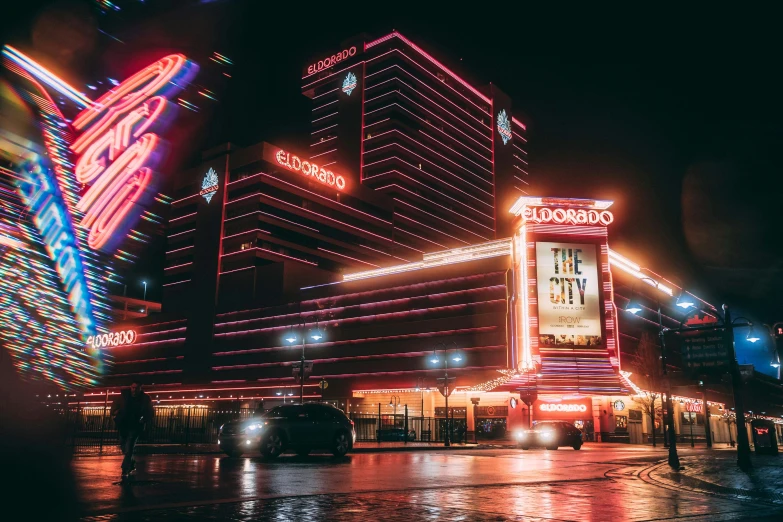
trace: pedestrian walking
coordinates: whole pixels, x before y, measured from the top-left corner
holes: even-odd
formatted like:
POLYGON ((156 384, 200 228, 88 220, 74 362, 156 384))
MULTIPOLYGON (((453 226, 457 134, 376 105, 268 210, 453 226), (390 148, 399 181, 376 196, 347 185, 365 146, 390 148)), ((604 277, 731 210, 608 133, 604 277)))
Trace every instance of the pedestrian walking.
POLYGON ((144 431, 145 427, 153 421, 154 411, 151 398, 142 389, 142 383, 133 380, 129 388, 122 390, 121 395, 112 403, 111 413, 119 432, 121 449, 124 457, 122 463, 122 478, 125 479, 136 470, 136 464, 133 456, 137 440, 144 431))

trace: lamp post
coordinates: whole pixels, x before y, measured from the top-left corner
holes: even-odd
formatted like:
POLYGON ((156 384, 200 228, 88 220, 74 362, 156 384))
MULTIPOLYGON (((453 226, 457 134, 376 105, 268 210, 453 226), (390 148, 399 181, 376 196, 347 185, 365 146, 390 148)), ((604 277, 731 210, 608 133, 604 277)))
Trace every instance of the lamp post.
POLYGON ((144 281, 142 281, 144 288, 143 300, 146 301, 147 283, 145 279, 144 281))
MULTIPOLYGON (((737 460, 738 466, 741 470, 746 471, 752 468, 748 435, 745 426, 745 417, 743 397, 741 391, 742 383, 742 379, 736 357, 735 351, 733 330, 734 326, 728 305, 724 304, 723 307, 724 312, 725 340, 727 347, 734 397, 737 432, 737 460)), ((747 324, 739 326, 750 326, 751 330, 748 335, 748 340, 752 342, 752 324, 748 320, 747 324)))
MULTIPOLYGON (((663 327, 660 301, 656 295, 659 335, 661 346, 661 355, 662 371, 666 385, 666 423, 668 424, 669 438, 669 444, 668 463, 671 468, 675 470, 680 470, 680 464, 676 446, 676 437, 671 388, 671 381, 668 375, 666 359, 665 338, 665 333, 666 329, 663 327)), ((641 311, 641 307, 635 306, 630 299, 626 307, 626 311, 635 315, 641 311)), ((659 288, 659 283, 652 278, 642 277, 638 279, 652 283, 655 288, 659 288)), ((691 307, 692 303, 688 302, 680 303, 681 295, 676 304, 683 308, 691 307)), ((631 299, 633 299, 634 292, 632 287, 631 299)))
POLYGON ((777 378, 781 379, 781 356, 783 356, 783 343, 779 342, 783 340, 783 322, 776 322, 771 326, 764 324, 762 325, 766 328, 772 342, 772 347, 773 357, 770 365, 777 370, 777 378))
POLYGON ((390 399, 389 407, 393 407, 393 412, 395 427, 396 425, 396 409, 397 407, 400 403, 400 397, 396 395, 392 395, 390 399))
MULTIPOLYGON (((440 343, 433 352, 433 357, 429 360, 432 364, 436 365, 440 364, 441 359, 437 355, 438 349, 437 351, 438 346, 443 346, 442 350, 444 353, 443 359, 444 367, 444 375, 443 379, 444 385, 443 390, 443 394, 445 398, 445 420, 446 430, 444 446, 449 447, 450 443, 449 409, 448 405, 449 389, 449 381, 456 379, 453 377, 449 378, 448 374, 449 354, 450 349, 444 344, 440 343)), ((451 356, 451 360, 456 363, 462 362, 462 357, 457 350, 456 343, 452 341, 451 343, 454 347, 455 353, 451 356)))
MULTIPOLYGON (((323 339, 324 335, 318 327, 316 321, 316 328, 308 332, 306 326, 306 320, 298 325, 303 328, 301 336, 302 340, 302 349, 299 369, 300 389, 300 403, 303 404, 305 373, 305 350, 308 336, 313 341, 318 341, 323 339)), ((294 345, 298 340, 298 336, 292 328, 284 338, 285 341, 290 345, 294 345)))

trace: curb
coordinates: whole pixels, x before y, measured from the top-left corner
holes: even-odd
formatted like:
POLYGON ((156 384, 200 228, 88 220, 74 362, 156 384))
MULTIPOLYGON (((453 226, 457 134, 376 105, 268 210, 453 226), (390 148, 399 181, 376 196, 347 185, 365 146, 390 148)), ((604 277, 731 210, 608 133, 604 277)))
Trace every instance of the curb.
MULTIPOLYGON (((454 445, 447 447, 442 445, 423 446, 365 447, 355 448, 349 453, 353 454, 399 452, 434 451, 490 450, 495 449, 512 449, 514 446, 486 445, 482 444, 476 445, 454 445)), ((167 446, 153 446, 137 445, 135 455, 223 455, 222 451, 216 448, 190 447, 177 445, 167 446)), ((122 456, 118 451, 101 453, 73 453, 73 457, 122 456)))
MULTIPOLYGON (((746 501, 762 502, 766 504, 780 506, 783 502, 783 495, 772 493, 730 487, 712 483, 689 475, 683 472, 678 475, 679 480, 672 480, 662 475, 661 470, 667 468, 668 464, 665 460, 640 471, 639 478, 646 483, 673 490, 685 491, 722 497, 731 497, 746 501)), ((679 472, 667 471, 667 475, 679 472)))

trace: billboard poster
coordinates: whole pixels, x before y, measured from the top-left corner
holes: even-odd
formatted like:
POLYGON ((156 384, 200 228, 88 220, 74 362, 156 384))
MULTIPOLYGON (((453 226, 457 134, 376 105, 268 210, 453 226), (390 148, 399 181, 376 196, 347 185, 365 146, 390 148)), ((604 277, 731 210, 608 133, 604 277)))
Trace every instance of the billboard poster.
POLYGON ((594 346, 602 344, 602 333, 600 317, 599 278, 596 251, 596 245, 558 242, 536 242, 539 335, 541 346, 594 346))

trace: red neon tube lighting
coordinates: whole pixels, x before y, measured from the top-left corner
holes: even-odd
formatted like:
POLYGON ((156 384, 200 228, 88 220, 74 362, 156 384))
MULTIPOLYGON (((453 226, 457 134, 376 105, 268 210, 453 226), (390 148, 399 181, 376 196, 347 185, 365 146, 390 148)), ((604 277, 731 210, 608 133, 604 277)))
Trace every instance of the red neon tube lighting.
MULTIPOLYGON (((472 115, 465 113, 470 117, 476 119, 478 124, 482 125, 481 129, 477 128, 463 118, 458 116, 422 93, 399 79, 390 79, 367 87, 368 91, 384 84, 385 83, 394 81, 406 87, 425 100, 431 103, 442 110, 442 112, 450 116, 466 128, 472 131, 482 138, 488 141, 491 139, 491 127, 483 123, 472 115)), ((425 108, 420 104, 404 94, 400 88, 377 95, 377 96, 366 101, 368 102, 374 102, 384 97, 395 93, 400 95, 426 110, 437 117, 442 121, 454 127, 454 125, 444 119, 440 116, 425 108)), ((486 145, 479 143, 483 147, 489 149, 486 145)), ((461 133, 465 134, 463 130, 457 129, 461 133)), ((475 140, 475 138, 469 136, 470 138, 475 140)))
POLYGON ((458 76, 436 59, 427 53, 415 44, 403 36, 399 32, 395 31, 388 35, 367 43, 365 43, 365 51, 370 48, 393 38, 396 37, 398 38, 442 70, 486 103, 491 104, 490 99, 471 86, 464 80, 458 76))

